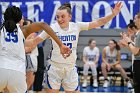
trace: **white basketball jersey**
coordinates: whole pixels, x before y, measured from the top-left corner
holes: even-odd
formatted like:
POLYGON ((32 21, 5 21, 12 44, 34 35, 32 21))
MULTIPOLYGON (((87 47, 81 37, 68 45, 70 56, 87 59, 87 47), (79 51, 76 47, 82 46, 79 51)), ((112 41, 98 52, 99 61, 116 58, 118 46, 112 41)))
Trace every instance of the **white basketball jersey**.
MULTIPOLYGON (((60 27, 58 23, 56 21, 56 23, 51 25, 51 27, 62 42, 62 43, 71 48, 72 52, 70 56, 65 59, 63 57, 60 53, 60 49, 56 42, 52 39, 52 43, 53 47, 51 54, 50 60, 55 62, 69 64, 75 64, 77 57, 76 53, 78 40, 79 36, 79 32, 83 30, 88 30, 89 25, 88 21, 87 23, 85 22, 80 22, 76 23, 72 22, 69 22, 69 26, 68 30, 64 30, 60 27)), ((46 33, 44 32, 42 32, 40 36, 40 37, 44 39, 43 36, 46 36, 46 33)))
POLYGON ((115 63, 117 60, 117 50, 115 48, 114 50, 111 54, 110 47, 108 46, 104 49, 106 49, 106 60, 110 63, 115 63))
POLYGON ((17 24, 17 32, 11 32, 13 33, 6 32, 6 29, 4 28, 2 28, 0 36, 0 68, 2 68, 14 70, 19 71, 23 73, 25 73, 25 56, 24 41, 24 36, 19 26, 19 24, 17 24))
POLYGON ((84 56, 86 57, 88 62, 94 62, 96 58, 96 56, 99 56, 99 51, 98 47, 93 48, 95 49, 90 49, 90 47, 88 46, 84 48, 83 55, 84 56))

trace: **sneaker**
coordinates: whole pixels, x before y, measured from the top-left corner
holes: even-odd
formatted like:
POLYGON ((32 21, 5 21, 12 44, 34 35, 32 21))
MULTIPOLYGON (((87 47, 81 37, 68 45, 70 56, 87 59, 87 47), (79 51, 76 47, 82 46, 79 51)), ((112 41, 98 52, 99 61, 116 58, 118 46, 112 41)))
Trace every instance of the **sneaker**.
POLYGON ((29 93, 35 93, 31 90, 29 91, 27 92, 29 93))
POLYGON ((103 85, 104 88, 106 88, 110 85, 108 80, 105 80, 104 84, 103 85))
POLYGON ((97 88, 98 87, 98 83, 97 80, 94 80, 93 85, 93 87, 97 88))
POLYGON ((131 88, 131 93, 135 93, 133 88, 132 90, 131 88))
POLYGON ((132 85, 130 81, 127 82, 127 86, 130 90, 132 87, 132 85))
POLYGON ((87 80, 84 80, 82 86, 83 87, 87 87, 87 80))

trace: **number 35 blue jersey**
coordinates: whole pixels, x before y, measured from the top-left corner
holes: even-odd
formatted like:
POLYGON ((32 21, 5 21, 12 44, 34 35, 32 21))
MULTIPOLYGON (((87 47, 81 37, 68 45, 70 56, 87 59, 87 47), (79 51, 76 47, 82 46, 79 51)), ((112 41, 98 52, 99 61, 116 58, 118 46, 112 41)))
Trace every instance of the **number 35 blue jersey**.
POLYGON ((5 28, 2 28, 1 32, 0 33, 0 61, 1 59, 0 64, 1 64, 0 67, 1 68, 9 69, 19 71, 25 73, 25 53, 24 44, 23 39, 24 41, 24 36, 19 26, 19 24, 17 24, 17 28, 16 31, 12 32, 11 33, 7 32, 5 28))

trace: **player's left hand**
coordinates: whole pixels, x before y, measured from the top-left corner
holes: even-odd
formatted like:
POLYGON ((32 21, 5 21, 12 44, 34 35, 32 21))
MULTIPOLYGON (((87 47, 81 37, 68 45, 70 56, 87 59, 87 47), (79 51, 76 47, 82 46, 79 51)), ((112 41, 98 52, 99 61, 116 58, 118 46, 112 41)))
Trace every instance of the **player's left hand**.
POLYGON ((122 6, 122 2, 117 2, 115 5, 114 9, 112 9, 112 12, 115 17, 118 13, 119 15, 119 11, 120 12, 123 5, 122 6))

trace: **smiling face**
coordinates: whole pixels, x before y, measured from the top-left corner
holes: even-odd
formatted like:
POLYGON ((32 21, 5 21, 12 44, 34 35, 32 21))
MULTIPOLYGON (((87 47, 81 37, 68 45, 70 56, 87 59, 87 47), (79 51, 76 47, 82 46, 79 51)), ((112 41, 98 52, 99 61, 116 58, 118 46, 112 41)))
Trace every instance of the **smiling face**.
POLYGON ((71 14, 68 13, 66 9, 62 9, 64 10, 57 10, 56 15, 56 19, 61 28, 67 28, 69 25, 70 20, 71 22, 71 16, 72 18, 71 14))

